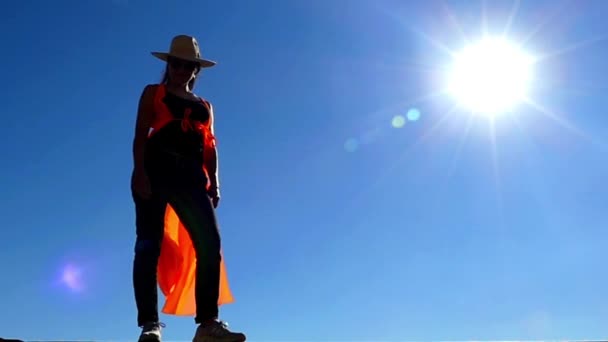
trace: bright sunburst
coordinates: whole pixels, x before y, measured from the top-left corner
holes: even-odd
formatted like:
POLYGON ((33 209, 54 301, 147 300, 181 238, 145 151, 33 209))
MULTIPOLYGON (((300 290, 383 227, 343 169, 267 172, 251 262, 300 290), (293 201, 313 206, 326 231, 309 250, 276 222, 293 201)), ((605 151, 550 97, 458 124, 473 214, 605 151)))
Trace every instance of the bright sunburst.
POLYGON ((502 38, 485 38, 478 42, 467 46, 459 52, 453 54, 454 58, 449 72, 447 85, 449 94, 461 105, 476 113, 494 116, 505 112, 526 99, 532 74, 533 58, 522 50, 518 49, 516 45, 502 38))

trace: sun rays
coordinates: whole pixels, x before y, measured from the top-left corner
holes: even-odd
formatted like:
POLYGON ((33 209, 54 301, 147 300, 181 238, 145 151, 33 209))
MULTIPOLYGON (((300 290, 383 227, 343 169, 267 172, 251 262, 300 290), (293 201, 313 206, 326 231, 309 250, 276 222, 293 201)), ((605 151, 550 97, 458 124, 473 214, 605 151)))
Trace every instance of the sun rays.
MULTIPOLYGON (((522 134, 523 130, 511 129, 531 122, 556 125, 566 134, 606 147, 600 139, 592 137, 574 123, 573 117, 553 108, 552 100, 558 96, 547 80, 552 78, 543 64, 553 62, 565 54, 579 51, 608 38, 608 35, 584 37, 549 48, 544 47, 540 33, 544 31, 562 14, 568 10, 564 3, 558 3, 551 10, 532 21, 523 24, 519 17, 525 9, 520 1, 514 0, 498 21, 494 4, 483 0, 478 15, 465 18, 461 17, 444 2, 439 2, 439 7, 433 10, 432 25, 413 24, 407 16, 401 17, 389 8, 380 9, 389 18, 396 19, 407 34, 412 34, 419 39, 426 58, 411 58, 406 54, 401 60, 403 64, 389 65, 385 62, 379 63, 382 69, 401 73, 408 82, 413 74, 422 75, 420 79, 423 84, 416 90, 425 89, 411 99, 393 103, 377 111, 384 113, 382 127, 401 129, 402 135, 415 134, 415 138, 407 137, 407 143, 399 154, 393 156, 390 165, 383 165, 380 175, 368 184, 373 188, 401 172, 408 158, 425 144, 436 144, 441 139, 453 139, 444 133, 456 134, 457 145, 441 183, 447 184, 457 168, 465 145, 471 142, 470 135, 481 134, 487 136, 487 158, 491 171, 486 175, 494 180, 497 206, 502 207, 501 189, 505 172, 501 167, 501 135, 522 134), (415 107, 417 118, 423 113, 415 131, 409 123, 411 119, 406 113, 415 107), (541 90, 549 90, 552 94, 538 95, 541 90), (491 10, 494 16, 488 15, 491 10)), ((345 149, 350 152, 358 151, 357 139, 352 137, 345 144, 345 149)))

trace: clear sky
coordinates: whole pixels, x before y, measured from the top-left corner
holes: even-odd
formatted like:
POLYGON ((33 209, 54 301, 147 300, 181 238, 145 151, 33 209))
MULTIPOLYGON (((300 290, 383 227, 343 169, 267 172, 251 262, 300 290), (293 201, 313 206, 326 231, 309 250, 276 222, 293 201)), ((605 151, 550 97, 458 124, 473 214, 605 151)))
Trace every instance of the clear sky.
MULTIPOLYGON (((214 104, 219 145, 222 198, 218 211, 229 278, 237 302, 221 308, 222 318, 253 341, 599 339, 608 336, 606 249, 608 242, 608 164, 606 160, 608 50, 606 44, 608 1, 410 1, 367 0, 257 1, 30 0, 0 2, 0 36, 3 67, 0 188, 2 192, 0 261, 4 272, 0 286, 0 336, 17 338, 135 340, 138 334, 131 278, 134 238, 134 209, 130 196, 131 148, 138 97, 146 84, 159 82, 163 66, 149 51, 166 50, 173 35, 185 33, 198 37, 204 55, 219 64, 205 71, 195 90, 214 104), (494 119, 472 115, 441 92, 449 52, 464 47, 463 35, 474 42, 484 33, 501 34, 508 25, 508 37, 539 58, 534 67, 534 84, 528 96, 541 107, 524 104, 494 119), (79 271, 80 291, 74 291, 60 280, 69 266, 79 271)), ((190 341, 195 329, 193 318, 164 316, 166 341, 190 341)))

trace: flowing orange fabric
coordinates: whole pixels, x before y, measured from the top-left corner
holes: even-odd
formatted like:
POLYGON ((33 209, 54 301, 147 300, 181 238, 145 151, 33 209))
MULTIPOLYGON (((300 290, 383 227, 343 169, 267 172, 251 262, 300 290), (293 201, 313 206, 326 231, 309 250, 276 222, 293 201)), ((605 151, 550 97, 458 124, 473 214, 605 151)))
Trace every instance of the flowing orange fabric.
MULTIPOLYGON (((169 203, 166 208, 164 227, 164 235, 157 269, 158 281, 159 286, 166 299, 162 312, 166 314, 177 315, 196 315, 195 293, 196 257, 193 245, 187 230, 169 203)), ((162 101, 165 94, 164 85, 159 85, 154 99, 156 115, 152 126, 155 132, 165 124, 172 120, 172 115, 162 101)), ((228 304, 235 301, 229 286, 225 262, 223 256, 221 261, 218 305, 228 304)), ((215 144, 214 138, 206 125, 198 129, 203 129, 205 144, 215 144)), ((205 103, 210 110, 210 106, 205 103)))
MULTIPOLYGON (((181 315, 195 315, 196 309, 194 292, 195 286, 196 257, 194 249, 188 233, 173 209, 168 204, 165 216, 165 227, 158 267, 158 280, 161 290, 166 297, 166 301, 162 310, 164 314, 181 315)), ((222 257, 220 272, 220 293, 218 301, 218 305, 233 303, 234 299, 229 286, 225 263, 222 257)))

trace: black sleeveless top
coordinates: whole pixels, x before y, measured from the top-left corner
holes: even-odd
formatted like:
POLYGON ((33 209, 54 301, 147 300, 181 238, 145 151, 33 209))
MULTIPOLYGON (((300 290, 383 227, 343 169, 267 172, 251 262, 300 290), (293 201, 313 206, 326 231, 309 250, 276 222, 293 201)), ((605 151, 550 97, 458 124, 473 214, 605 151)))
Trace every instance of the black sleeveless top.
POLYGON ((184 130, 182 126, 187 108, 191 111, 189 117, 190 120, 201 123, 209 121, 210 115, 208 108, 200 101, 185 99, 169 92, 166 92, 163 101, 165 103, 175 119, 162 127, 149 138, 148 143, 149 152, 154 153, 162 152, 177 155, 188 158, 198 159, 202 159, 203 155, 203 139, 202 134, 193 129, 184 130))

